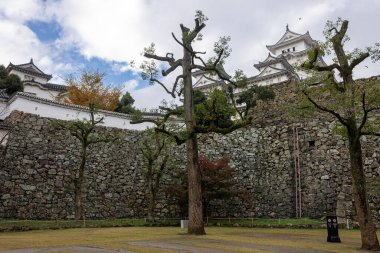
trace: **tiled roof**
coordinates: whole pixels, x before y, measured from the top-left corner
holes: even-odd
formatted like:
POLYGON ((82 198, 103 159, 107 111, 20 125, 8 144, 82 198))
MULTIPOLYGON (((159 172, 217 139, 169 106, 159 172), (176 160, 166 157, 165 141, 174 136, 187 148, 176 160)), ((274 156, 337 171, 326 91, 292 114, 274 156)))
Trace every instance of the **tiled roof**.
POLYGON ((1 120, 0 121, 0 129, 11 129, 12 128, 11 125, 8 124, 1 120))
POLYGON ((46 83, 41 85, 46 88, 51 90, 62 91, 67 91, 67 87, 66 85, 62 85, 51 83, 46 83))
POLYGON ((17 65, 10 63, 9 64, 7 68, 9 72, 12 69, 14 69, 24 73, 33 75, 45 78, 49 81, 52 77, 52 75, 50 75, 46 74, 42 71, 34 64, 32 58, 29 63, 21 64, 17 65))
POLYGON ((9 95, 7 94, 5 89, 0 89, 0 98, 5 99, 9 99, 9 95))
MULTIPOLYGON (((78 109, 84 111, 88 111, 88 107, 72 104, 65 103, 51 100, 39 97, 37 97, 28 93, 21 92, 17 92, 9 101, 9 103, 12 103, 17 97, 21 97, 34 101, 38 101, 42 103, 47 104, 59 106, 69 108, 73 108, 78 109)), ((110 111, 99 109, 98 112, 103 113, 106 115, 110 115, 117 116, 121 118, 131 119, 131 115, 117 112, 110 111)), ((143 113, 143 116, 148 117, 158 116, 156 115, 158 114, 153 113, 143 113)))
POLYGON ((24 81, 25 85, 26 84, 36 85, 46 89, 58 91, 67 91, 67 86, 63 85, 56 84, 50 83, 42 83, 34 81, 24 81))

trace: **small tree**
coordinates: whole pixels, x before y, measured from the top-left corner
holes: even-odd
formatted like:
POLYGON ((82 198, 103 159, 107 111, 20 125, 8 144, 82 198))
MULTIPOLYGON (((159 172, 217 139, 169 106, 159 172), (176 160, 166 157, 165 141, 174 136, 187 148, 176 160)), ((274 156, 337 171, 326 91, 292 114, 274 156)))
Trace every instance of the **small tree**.
MULTIPOLYGON (((234 178, 236 171, 229 166, 230 159, 227 155, 223 155, 223 157, 214 162, 200 155, 200 165, 202 177, 202 201, 205 215, 209 216, 210 209, 209 209, 211 201, 219 199, 229 199, 234 197, 238 197, 244 202, 248 203, 252 200, 245 189, 239 187, 238 183, 234 178)), ((166 192, 171 196, 175 198, 181 210, 181 216, 185 218, 188 197, 187 194, 188 190, 186 173, 182 171, 177 171, 176 180, 173 184, 166 188, 166 192)))
POLYGON ((199 96, 194 98, 194 111, 196 119, 196 124, 200 126, 209 127, 214 128, 212 127, 227 128, 234 124, 231 118, 236 114, 236 110, 231 104, 227 95, 223 90, 214 89, 211 93, 208 98, 206 96, 203 100, 202 94, 199 90, 193 94, 199 96))
POLYGON ((140 150, 143 155, 145 162, 145 167, 143 167, 143 173, 145 180, 147 184, 148 206, 148 221, 155 221, 154 211, 156 204, 157 195, 161 189, 161 179, 168 167, 171 148, 173 147, 173 141, 169 138, 161 133, 157 132, 153 130, 148 130, 146 135, 141 139, 139 144, 140 150))
POLYGON ((172 33, 173 38, 181 47, 183 53, 182 58, 175 59, 173 53, 168 53, 164 56, 157 55, 153 43, 148 47, 144 49, 144 56, 152 60, 146 61, 141 65, 142 71, 142 78, 148 80, 152 84, 157 83, 169 94, 175 98, 183 95, 183 105, 176 108, 169 108, 161 107, 161 110, 165 112, 162 118, 157 120, 147 119, 135 120, 134 123, 151 122, 156 125, 156 130, 171 136, 175 139, 177 144, 186 143, 186 148, 189 191, 189 219, 188 234, 205 234, 203 216, 201 181, 201 175, 199 165, 198 152, 197 135, 201 133, 216 133, 227 134, 239 128, 247 126, 251 124, 252 118, 248 113, 240 112, 237 107, 234 97, 234 88, 241 88, 246 86, 247 82, 247 78, 238 70, 232 78, 225 72, 222 64, 229 55, 231 51, 228 45, 229 37, 222 37, 215 45, 214 51, 216 55, 207 61, 200 56, 206 52, 197 51, 193 48, 195 41, 202 39, 201 30, 206 26, 205 22, 209 19, 200 11, 196 11, 195 27, 191 29, 181 24, 181 38, 179 39, 172 33), (197 125, 194 111, 192 73, 197 70, 204 71, 215 76, 224 83, 224 90, 228 91, 229 101, 236 111, 239 118, 232 122, 228 127, 213 125, 197 125), (180 67, 182 70, 181 74, 176 77, 173 85, 166 85, 160 81, 159 70, 155 60, 165 63, 167 68, 161 71, 162 76, 167 76, 180 67), (166 122, 173 117, 183 117, 186 126, 185 130, 179 133, 168 130, 166 126, 166 122))
POLYGON ((83 106, 87 106, 94 101, 97 101, 98 105, 98 109, 102 109, 110 111, 114 111, 117 107, 119 102, 119 98, 121 94, 120 89, 116 87, 112 87, 103 83, 104 76, 105 75, 97 71, 92 72, 88 71, 84 71, 79 78, 72 76, 67 79, 66 82, 68 86, 68 94, 62 98, 63 102, 70 103, 83 106))
POLYGON ((23 91, 24 87, 20 77, 14 74, 9 74, 5 67, 2 65, 0 65, 0 89, 5 89, 6 93, 9 95, 10 95, 18 91, 23 91))
POLYGON ((308 52, 308 61, 301 66, 308 71, 312 71, 314 75, 308 80, 304 82, 301 90, 306 99, 303 104, 303 108, 316 109, 322 112, 327 113, 335 117, 338 121, 337 130, 348 139, 349 147, 349 152, 354 195, 357 218, 360 226, 363 249, 376 250, 380 249, 375 227, 368 202, 366 183, 362 153, 361 137, 367 135, 380 136, 378 124, 380 119, 376 113, 380 111, 380 86, 379 81, 364 81, 358 82, 353 79, 353 71, 355 67, 366 59, 371 56, 373 60, 379 60, 379 48, 369 48, 365 50, 356 49, 351 52, 345 51, 344 46, 345 42, 349 39, 346 34, 349 21, 340 19, 335 23, 328 20, 325 31, 326 43, 317 45, 308 52), (333 64, 325 66, 320 64, 319 58, 326 53, 333 51, 336 57, 333 64), (338 82, 333 74, 336 70, 342 80, 338 82))
POLYGON ((80 143, 80 163, 77 170, 75 172, 74 186, 75 204, 75 220, 81 220, 84 218, 83 205, 82 205, 85 182, 85 170, 87 158, 87 153, 88 147, 96 143, 104 143, 113 141, 117 139, 116 137, 106 133, 100 133, 95 131, 96 126, 103 122, 103 117, 95 119, 96 109, 96 102, 89 103, 89 108, 90 120, 82 119, 84 120, 67 121, 54 121, 53 124, 55 126, 69 131, 71 135, 77 139, 80 143))
POLYGON ((115 110, 117 112, 128 114, 132 114, 135 113, 136 109, 132 106, 135 101, 129 92, 126 92, 122 97, 118 103, 118 104, 115 110))

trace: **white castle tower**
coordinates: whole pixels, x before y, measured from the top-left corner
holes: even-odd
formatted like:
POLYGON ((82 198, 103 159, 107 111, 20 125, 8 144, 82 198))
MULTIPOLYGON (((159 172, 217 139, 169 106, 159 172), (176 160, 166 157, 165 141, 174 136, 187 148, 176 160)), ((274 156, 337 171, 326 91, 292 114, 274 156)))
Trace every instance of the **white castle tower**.
MULTIPOLYGON (((307 77, 307 75, 301 71, 297 70, 296 67, 307 60, 307 52, 316 42, 310 35, 308 31, 304 34, 299 34, 294 32, 289 29, 288 25, 286 25, 286 31, 282 36, 275 44, 266 46, 269 51, 267 58, 263 61, 260 61, 253 66, 261 73, 248 79, 249 86, 254 85, 262 86, 275 84, 285 82, 291 79, 303 79, 307 77)), ((207 94, 211 90, 216 87, 220 87, 221 82, 208 77, 205 72, 198 71, 193 74, 194 78, 196 79, 194 87, 197 89, 201 90, 207 94)), ((319 59, 321 65, 325 65, 323 58, 319 59)))

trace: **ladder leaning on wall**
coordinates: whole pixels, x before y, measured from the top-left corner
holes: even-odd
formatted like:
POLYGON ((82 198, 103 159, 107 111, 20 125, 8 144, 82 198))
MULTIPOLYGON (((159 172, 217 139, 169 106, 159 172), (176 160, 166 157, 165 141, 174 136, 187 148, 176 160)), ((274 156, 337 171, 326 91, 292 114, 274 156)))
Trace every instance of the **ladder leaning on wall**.
POLYGON ((296 217, 301 219, 302 215, 302 203, 301 182, 300 161, 300 157, 299 136, 299 131, 298 133, 299 128, 294 126, 293 129, 293 151, 295 180, 295 200, 296 209, 295 207, 296 213, 296 217))

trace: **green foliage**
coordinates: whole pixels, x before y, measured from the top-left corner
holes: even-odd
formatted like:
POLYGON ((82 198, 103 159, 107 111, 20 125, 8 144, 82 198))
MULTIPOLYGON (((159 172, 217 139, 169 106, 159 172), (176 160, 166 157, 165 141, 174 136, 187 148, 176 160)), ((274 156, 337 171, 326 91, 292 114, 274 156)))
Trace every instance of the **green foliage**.
POLYGON ((203 10, 196 10, 195 18, 198 19, 200 24, 202 24, 209 20, 209 18, 201 11, 203 10))
MULTIPOLYGON (((343 119, 354 118, 358 127, 364 122, 361 130, 365 132, 374 132, 378 129, 379 123, 375 116, 373 119, 366 110, 370 109, 369 112, 376 111, 379 106, 380 109, 380 94, 379 81, 375 79, 352 81, 352 75, 354 67, 368 57, 370 57, 374 60, 379 59, 380 52, 379 48, 380 44, 376 43, 374 47, 368 47, 364 49, 354 49, 350 51, 343 49, 344 43, 350 40, 346 32, 349 22, 339 18, 336 22, 327 21, 324 31, 326 42, 320 42, 308 51, 308 60, 302 64, 302 68, 311 76, 307 79, 302 80, 299 84, 297 102, 293 108, 293 115, 300 116, 314 116, 315 111, 318 109, 325 112, 335 112, 334 116, 340 115, 343 119), (334 58, 334 63, 326 67, 321 65, 319 58, 327 54, 333 54, 334 58), (338 78, 343 80, 340 82, 336 79, 338 78), (339 77, 334 73, 338 72, 339 77)), ((347 130, 341 122, 333 128, 334 133, 347 137, 347 130)))
POLYGON ((211 93, 207 99, 203 96, 201 92, 197 92, 195 98, 194 105, 194 109, 196 120, 197 125, 204 126, 215 126, 221 128, 225 128, 230 127, 233 123, 231 119, 235 114, 235 111, 228 98, 225 92, 221 90, 214 89, 211 93), (199 102, 196 105, 195 101, 199 102))
POLYGON ((219 62, 220 65, 224 65, 225 61, 225 59, 229 57, 232 51, 231 47, 229 45, 230 40, 231 42, 231 37, 229 36, 221 36, 218 41, 214 43, 214 47, 213 50, 215 54, 208 62, 211 64, 217 60, 220 54, 221 54, 219 62))
POLYGON ((259 100, 266 101, 274 99, 275 95, 274 92, 271 87, 267 86, 253 86, 248 89, 244 90, 238 97, 236 101, 237 104, 244 105, 244 114, 248 114, 249 110, 257 105, 257 101, 259 100))
POLYGON ((23 91, 24 89, 23 83, 22 82, 18 75, 13 74, 9 74, 5 67, 2 65, 0 65, 0 89, 5 89, 7 94, 10 95, 18 91, 23 91))
POLYGON ((156 201, 157 195, 161 188, 161 180, 166 171, 172 166, 173 166, 170 162, 170 157, 171 151, 174 146, 174 140, 160 132, 156 131, 152 129, 148 129, 145 134, 139 141, 139 148, 144 158, 145 164, 141 169, 144 176, 148 198, 149 203, 148 208, 148 217, 150 221, 154 221, 154 210, 156 205, 156 201))
POLYGON ((136 109, 132 106, 135 101, 129 92, 126 92, 122 97, 119 102, 117 107, 114 111, 126 114, 132 114, 134 113, 136 109))
POLYGON ((118 137, 106 132, 102 133, 95 131, 95 127, 103 122, 103 117, 95 118, 96 111, 96 104, 92 102, 89 106, 90 119, 75 120, 71 121, 53 120, 52 125, 57 128, 61 128, 66 130, 70 132, 70 134, 80 141, 82 150, 84 150, 92 144, 103 142, 108 142, 115 141, 118 137))

